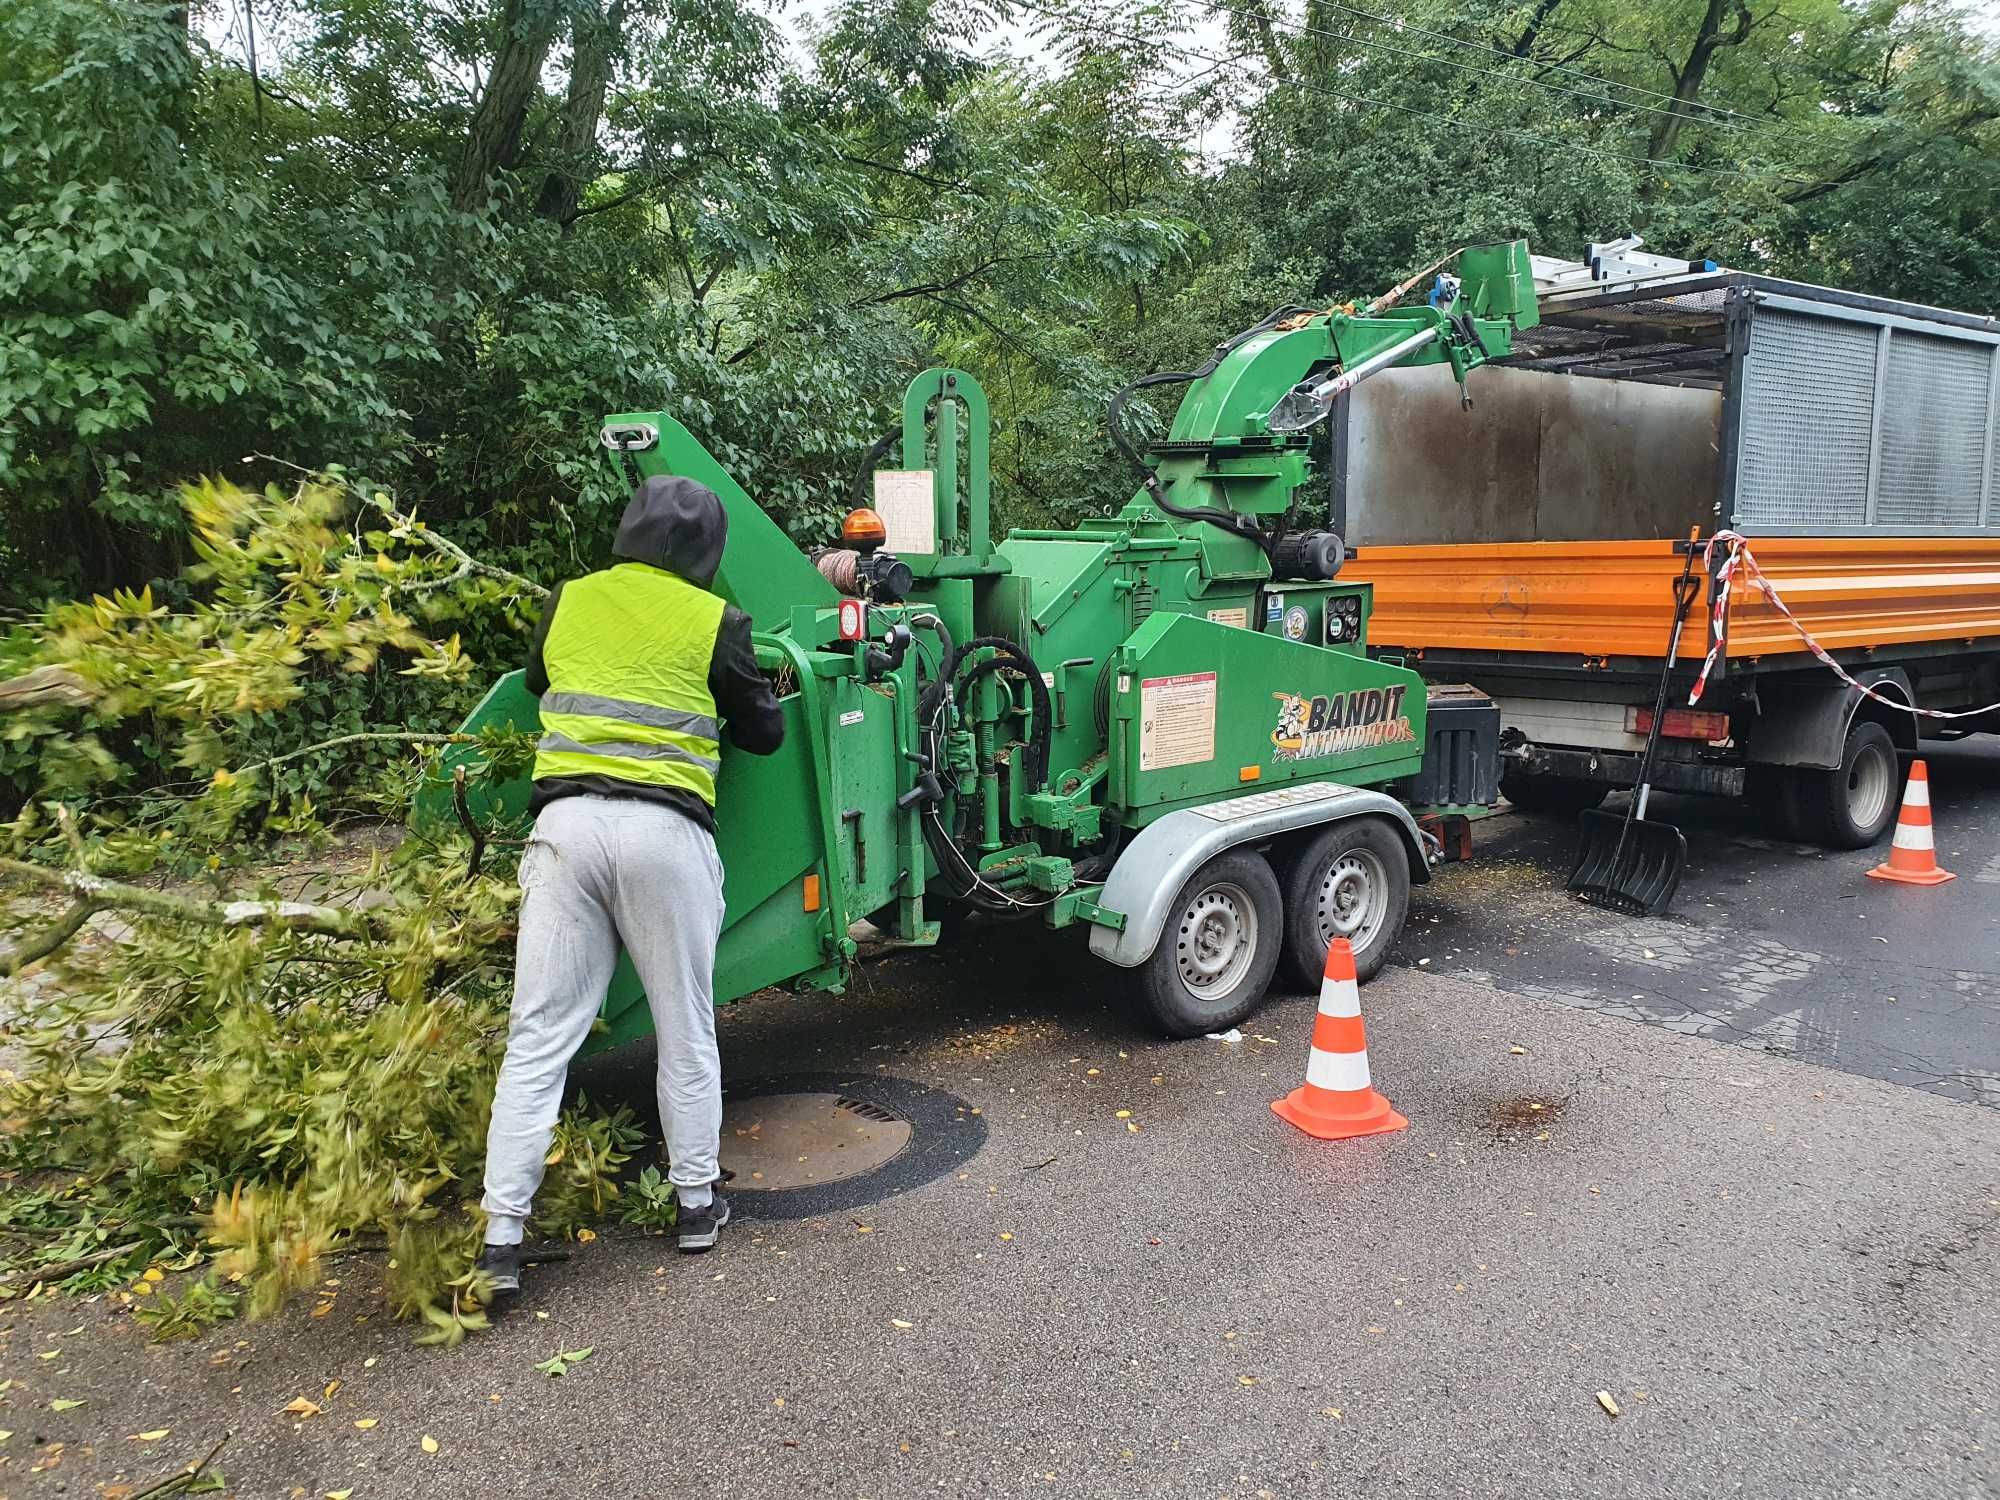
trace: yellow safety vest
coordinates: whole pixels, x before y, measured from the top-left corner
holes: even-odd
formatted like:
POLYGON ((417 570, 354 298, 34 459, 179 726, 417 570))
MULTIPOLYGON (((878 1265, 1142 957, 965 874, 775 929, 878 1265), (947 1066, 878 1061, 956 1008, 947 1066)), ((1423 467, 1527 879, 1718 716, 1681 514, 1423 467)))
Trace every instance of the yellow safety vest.
POLYGON ((565 584, 543 644, 543 657, 550 685, 541 702, 542 737, 534 765, 534 778, 599 774, 645 786, 685 789, 714 807, 720 747, 716 706, 707 681, 725 601, 669 572, 642 563, 625 562, 565 584))

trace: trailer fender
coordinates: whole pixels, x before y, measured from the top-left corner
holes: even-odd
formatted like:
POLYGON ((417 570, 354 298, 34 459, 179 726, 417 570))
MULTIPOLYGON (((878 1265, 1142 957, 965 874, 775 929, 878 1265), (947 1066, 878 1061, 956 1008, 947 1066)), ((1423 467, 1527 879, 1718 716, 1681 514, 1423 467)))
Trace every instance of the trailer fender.
MULTIPOLYGON (((1835 770, 1841 765, 1845 741, 1852 722, 1869 701, 1842 683, 1759 683, 1758 711, 1745 745, 1745 757, 1751 763, 1835 770)), ((1888 697, 1914 705, 1915 697, 1906 674, 1897 666, 1856 670, 1855 679, 1888 697)), ((1880 715, 1900 750, 1915 750, 1915 723, 1909 716, 1884 710, 1880 715)))
POLYGON ((1305 828, 1363 815, 1384 817, 1400 833, 1409 856, 1412 882, 1429 881, 1431 868, 1413 815, 1401 804, 1384 793, 1318 781, 1172 812, 1144 828, 1122 852, 1095 904, 1126 916, 1122 929, 1093 924, 1089 941, 1093 954, 1121 967, 1136 967, 1150 960, 1166 923, 1172 902, 1194 871, 1222 851, 1239 845, 1262 842, 1305 828))

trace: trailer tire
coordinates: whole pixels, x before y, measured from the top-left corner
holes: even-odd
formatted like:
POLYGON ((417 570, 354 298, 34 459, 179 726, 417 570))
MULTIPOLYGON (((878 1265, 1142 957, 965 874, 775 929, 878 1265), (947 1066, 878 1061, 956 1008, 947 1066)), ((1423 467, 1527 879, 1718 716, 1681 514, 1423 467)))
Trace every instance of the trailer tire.
POLYGON ((1178 892, 1155 950, 1142 971, 1142 990, 1153 1017, 1171 1037, 1186 1038, 1228 1029, 1246 1019, 1263 999, 1278 965, 1283 943, 1284 902, 1269 862, 1255 852, 1233 848, 1214 857, 1194 873, 1178 892))
POLYGON ((1601 804, 1610 789, 1607 784, 1551 776, 1521 773, 1501 777, 1501 794, 1519 810, 1571 817, 1601 804))
POLYGON ((1285 957, 1289 975, 1306 991, 1316 991, 1322 980, 1327 952, 1334 936, 1347 936, 1352 944, 1357 978, 1366 981, 1380 969, 1404 926, 1410 894, 1409 855, 1399 835, 1383 820, 1374 817, 1343 820, 1324 829, 1306 847, 1288 872, 1285 893, 1285 957))
POLYGON ((1900 768, 1894 743, 1887 728, 1872 720, 1856 719, 1848 729, 1840 767, 1833 771, 1800 771, 1798 793, 1802 812, 1817 839, 1832 848, 1859 849, 1876 843, 1891 826, 1897 814, 1900 768))

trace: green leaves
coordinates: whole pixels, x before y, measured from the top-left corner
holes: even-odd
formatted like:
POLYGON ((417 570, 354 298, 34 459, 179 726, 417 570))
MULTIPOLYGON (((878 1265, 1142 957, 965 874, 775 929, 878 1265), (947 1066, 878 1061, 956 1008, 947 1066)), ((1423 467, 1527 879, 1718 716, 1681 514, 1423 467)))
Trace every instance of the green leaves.
POLYGON ((533 1368, 551 1378, 560 1378, 571 1368, 589 1359, 595 1350, 591 1347, 586 1347, 579 1350, 567 1352, 559 1352, 546 1361, 536 1364, 533 1368))

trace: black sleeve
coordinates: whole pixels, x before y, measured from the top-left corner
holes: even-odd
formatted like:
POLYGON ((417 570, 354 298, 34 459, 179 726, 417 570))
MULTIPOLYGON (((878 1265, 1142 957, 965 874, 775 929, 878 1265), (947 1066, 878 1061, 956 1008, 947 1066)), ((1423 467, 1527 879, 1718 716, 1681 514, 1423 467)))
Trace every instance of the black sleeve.
POLYGON ((551 592, 532 636, 528 655, 525 665, 525 687, 538 698, 548 691, 550 684, 544 657, 545 642, 560 599, 563 584, 559 583, 551 592))
POLYGON ((758 670, 752 645, 750 617, 733 606, 725 606, 707 682, 724 723, 727 740, 738 748, 758 755, 768 755, 779 749, 784 737, 782 710, 769 680, 758 670))

